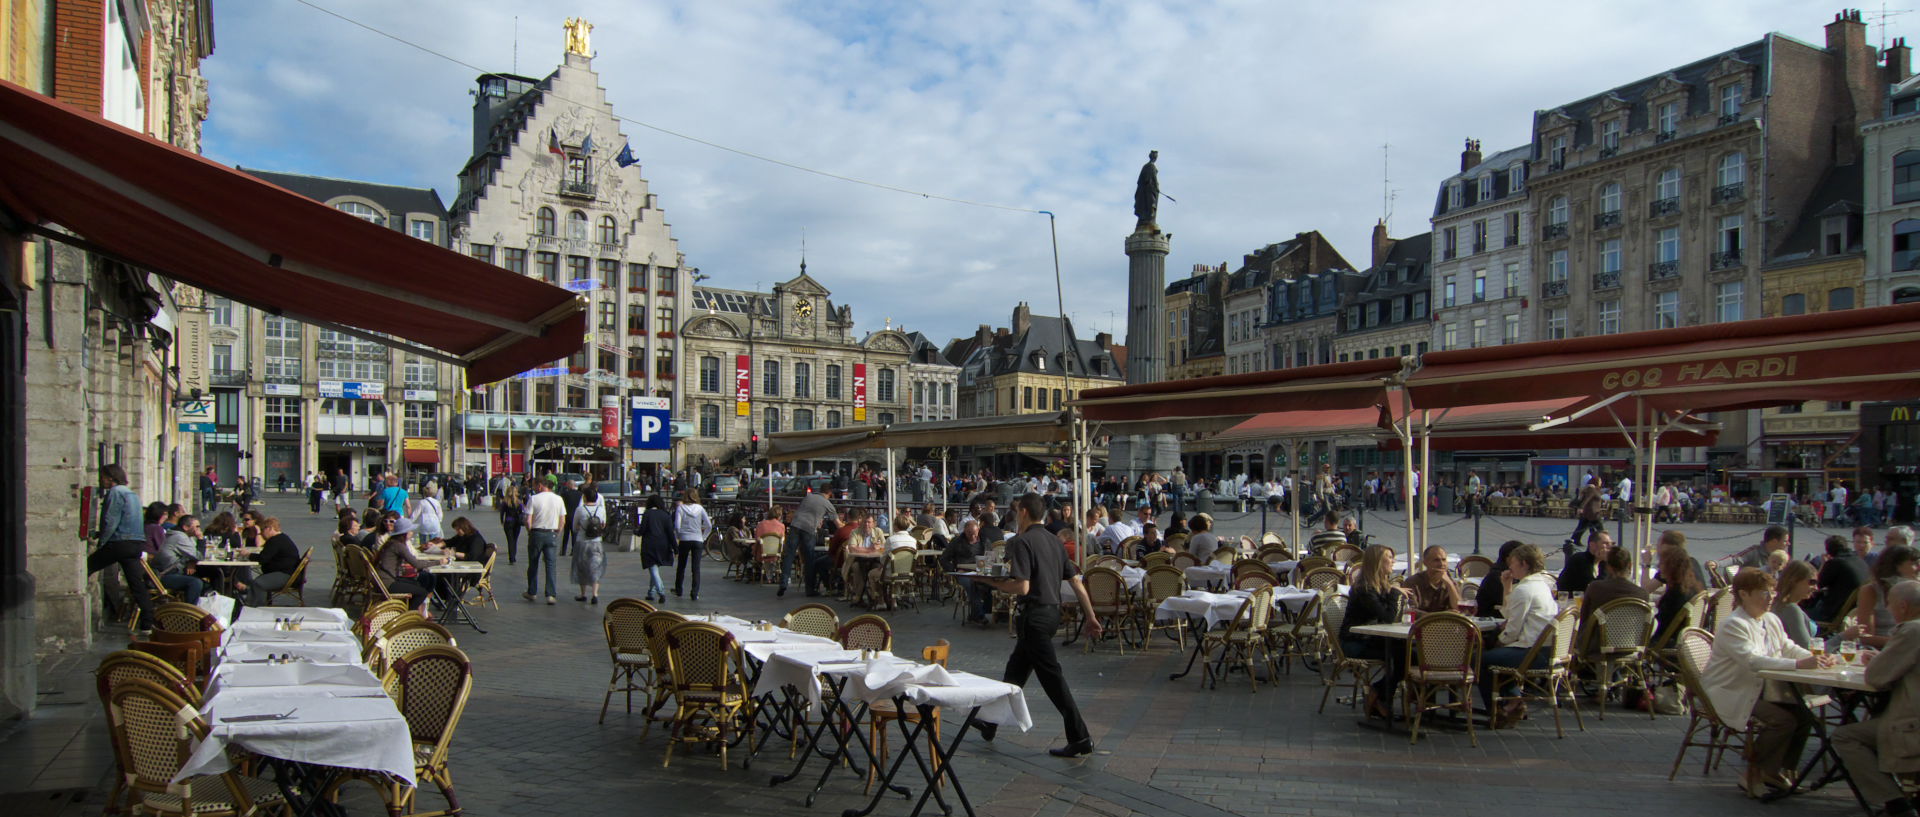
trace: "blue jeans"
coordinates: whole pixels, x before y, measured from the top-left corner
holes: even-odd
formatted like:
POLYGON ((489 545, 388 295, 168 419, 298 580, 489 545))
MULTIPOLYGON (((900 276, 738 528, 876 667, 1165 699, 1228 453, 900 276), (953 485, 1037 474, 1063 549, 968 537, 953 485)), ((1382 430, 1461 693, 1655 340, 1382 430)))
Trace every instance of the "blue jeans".
POLYGON ((531 528, 528 532, 528 548, 529 564, 527 569, 528 595, 539 595, 537 582, 539 569, 544 561, 545 568, 546 595, 550 597, 556 595, 557 531, 531 528))
POLYGON ((797 559, 808 592, 816 592, 818 588, 818 574, 814 565, 814 548, 818 536, 817 532, 794 528, 788 529, 782 554, 782 564, 779 586, 784 589, 788 586, 797 559))
POLYGON ((163 575, 159 578, 162 586, 169 590, 180 594, 184 602, 190 604, 196 603, 205 593, 205 582, 196 576, 176 572, 163 575))
MULTIPOLYGON (((1491 713, 1494 689, 1488 667, 1493 666, 1519 667, 1530 648, 1511 645, 1484 649, 1478 675, 1480 681, 1478 688, 1484 710, 1491 713)), ((1534 667, 1544 667, 1551 659, 1551 651, 1543 650, 1537 656, 1534 667)), ((1503 695, 1507 694, 1511 687, 1502 690, 1503 695)))
POLYGON ((657 564, 645 568, 649 578, 648 593, 649 596, 657 596, 664 598, 665 589, 663 580, 660 573, 660 568, 657 564))

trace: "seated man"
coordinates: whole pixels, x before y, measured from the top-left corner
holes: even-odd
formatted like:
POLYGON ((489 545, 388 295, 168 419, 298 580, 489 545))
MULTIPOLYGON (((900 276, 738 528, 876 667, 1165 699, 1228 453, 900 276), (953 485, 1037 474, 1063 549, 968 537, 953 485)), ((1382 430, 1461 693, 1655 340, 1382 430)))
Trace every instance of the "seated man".
POLYGON ((1586 550, 1569 556, 1557 581, 1558 590, 1571 593, 1584 593, 1589 585, 1594 581, 1605 562, 1606 554, 1615 548, 1611 535, 1597 528, 1588 535, 1586 550))
POLYGON ((167 531, 162 548, 151 557, 152 567, 165 588, 180 595, 183 602, 191 604, 196 603, 205 592, 205 580, 196 575, 196 566, 199 559, 200 528, 198 518, 186 514, 177 520, 173 529, 167 531))
POLYGON ((1920 662, 1920 626, 1913 623, 1920 614, 1920 582, 1902 581, 1890 591, 1887 605, 1897 624, 1885 648, 1871 658, 1864 677, 1873 688, 1890 691, 1888 703, 1875 718, 1835 728, 1831 743, 1863 799, 1870 805, 1882 806, 1887 817, 1913 817, 1916 808, 1894 775, 1920 772, 1920 674, 1913 671, 1920 662))
POLYGON ((1422 570, 1405 580, 1404 585, 1411 593, 1411 603, 1414 609, 1423 612, 1449 612, 1455 610, 1461 599, 1460 587, 1448 570, 1448 554, 1444 547, 1434 544, 1423 551, 1420 565, 1422 570))
POLYGON ((1605 575, 1587 585, 1581 606, 1579 628, 1584 629, 1593 612, 1605 604, 1621 598, 1650 599, 1650 593, 1631 580, 1631 552, 1624 548, 1610 548, 1605 555, 1605 575))
POLYGON ((1340 515, 1335 511, 1327 511, 1322 515, 1323 529, 1313 534, 1309 542, 1309 548, 1314 555, 1330 556, 1333 549, 1341 545, 1350 544, 1346 534, 1339 529, 1340 515))

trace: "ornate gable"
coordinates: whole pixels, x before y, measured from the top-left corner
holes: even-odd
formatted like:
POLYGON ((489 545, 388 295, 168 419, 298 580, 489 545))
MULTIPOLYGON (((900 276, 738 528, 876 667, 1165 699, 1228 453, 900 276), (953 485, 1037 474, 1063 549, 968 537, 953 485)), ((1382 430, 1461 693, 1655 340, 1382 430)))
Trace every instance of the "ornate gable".
POLYGON ((1660 99, 1676 94, 1684 94, 1688 88, 1685 82, 1680 81, 1674 73, 1670 72, 1658 78, 1651 87, 1648 94, 1649 98, 1660 99))
POLYGON ((1742 59, 1731 52, 1722 56, 1711 71, 1707 75, 1707 80, 1716 82, 1729 77, 1744 77, 1750 74, 1754 68, 1753 64, 1742 59))

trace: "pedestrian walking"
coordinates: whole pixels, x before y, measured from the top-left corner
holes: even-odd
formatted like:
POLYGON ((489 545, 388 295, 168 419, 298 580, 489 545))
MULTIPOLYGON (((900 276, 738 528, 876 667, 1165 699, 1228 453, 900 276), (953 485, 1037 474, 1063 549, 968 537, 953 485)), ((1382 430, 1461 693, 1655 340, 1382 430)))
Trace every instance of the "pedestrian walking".
POLYGON ((123 467, 116 462, 99 468, 102 495, 97 533, 98 548, 87 558, 88 573, 92 574, 111 564, 120 566, 128 594, 144 625, 150 626, 154 619, 154 607, 141 563, 146 543, 141 504, 138 497, 127 485, 127 477, 123 467))
POLYGON ((315 473, 308 482, 307 489, 307 498, 311 515, 319 512, 322 501, 323 493, 326 489, 326 483, 319 473, 315 473))
POLYGON ((200 499, 200 510, 204 513, 210 513, 215 510, 218 490, 218 481, 217 474, 214 468, 210 466, 204 469, 198 480, 198 491, 200 499))
POLYGON ((819 578, 814 563, 815 549, 819 543, 819 533, 822 523, 835 515, 835 509, 825 495, 820 493, 809 493, 800 503, 785 531, 785 546, 781 555, 782 564, 780 583, 776 596, 784 596, 787 590, 795 561, 799 560, 807 596, 818 596, 819 578))
POLYGON ((430 541, 436 539, 444 539, 442 522, 444 515, 439 486, 433 482, 427 482, 420 487, 420 499, 412 504, 411 510, 407 513, 406 518, 413 522, 418 531, 417 538, 423 541, 430 541))
POLYGON ((1603 532, 1604 528, 1601 518, 1601 490, 1598 480, 1591 480, 1584 486, 1578 499, 1574 505, 1578 521, 1575 530, 1563 544, 1563 552, 1570 557, 1583 536, 1592 532, 1603 532))
POLYGON ((565 521, 561 536, 559 554, 564 556, 568 554, 574 539, 574 516, 582 500, 582 493, 571 478, 561 481, 555 493, 563 502, 566 512, 565 521))
POLYGON ((526 522, 528 537, 529 566, 527 573, 528 590, 522 596, 530 602, 535 600, 538 587, 536 583, 543 563, 546 582, 546 600, 549 605, 556 604, 556 552, 560 527, 564 524, 565 510, 562 500, 551 491, 551 486, 544 481, 536 480, 533 484, 533 494, 527 503, 526 522))
POLYGON ((606 560, 602 539, 608 527, 607 507, 595 486, 589 486, 584 489, 582 502, 574 516, 575 535, 571 566, 572 581, 581 588, 575 600, 598 605, 598 588, 606 570, 606 560))
POLYGON ((712 532, 713 524, 711 518, 701 504, 697 488, 687 488, 683 492, 673 517, 676 540, 676 558, 674 594, 680 597, 685 586, 686 573, 692 569, 691 599, 698 602, 700 586, 700 560, 704 555, 704 542, 712 532))
MULTIPOLYGON (((1044 692, 1063 718, 1068 743, 1048 751, 1056 757, 1076 757, 1090 754, 1095 747, 1063 674, 1051 639, 1061 620, 1060 582, 1069 580, 1082 611, 1085 638, 1097 639, 1103 630, 1079 574, 1058 538, 1043 527, 1047 507, 1040 495, 1028 493, 1012 503, 1020 533, 1006 543, 1007 578, 972 577, 974 581, 1017 597, 1019 608, 1017 642, 1004 670, 1003 681, 1023 687, 1030 676, 1037 674, 1044 692)), ((992 741, 998 725, 983 723, 978 726, 983 739, 992 741)))
POLYGON ((513 486, 507 486, 499 498, 498 512, 504 535, 506 539, 510 565, 516 564, 519 539, 525 518, 525 508, 518 489, 513 486))
POLYGON ((658 493, 647 497, 645 510, 640 521, 640 531, 643 565, 648 574, 648 587, 646 600, 665 603, 665 585, 660 574, 660 566, 673 564, 675 549, 675 534, 673 524, 673 514, 665 510, 662 498, 658 493))

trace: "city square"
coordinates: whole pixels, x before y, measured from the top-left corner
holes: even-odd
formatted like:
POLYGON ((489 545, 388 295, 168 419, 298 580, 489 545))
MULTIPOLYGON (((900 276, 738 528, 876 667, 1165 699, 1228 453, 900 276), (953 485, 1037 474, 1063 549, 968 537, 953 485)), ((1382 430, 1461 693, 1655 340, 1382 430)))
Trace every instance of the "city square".
POLYGON ((17 814, 607 814, 1290 815, 1472 811, 1915 814, 1920 782, 1920 350, 1920 94, 1901 10, 1714 1, 1664 9, 1390 2, 1362 9, 1132 1, 980 5, 586 0, 564 11, 505 0, 401 5, 345 0, 0 0, 0 795, 17 814))

